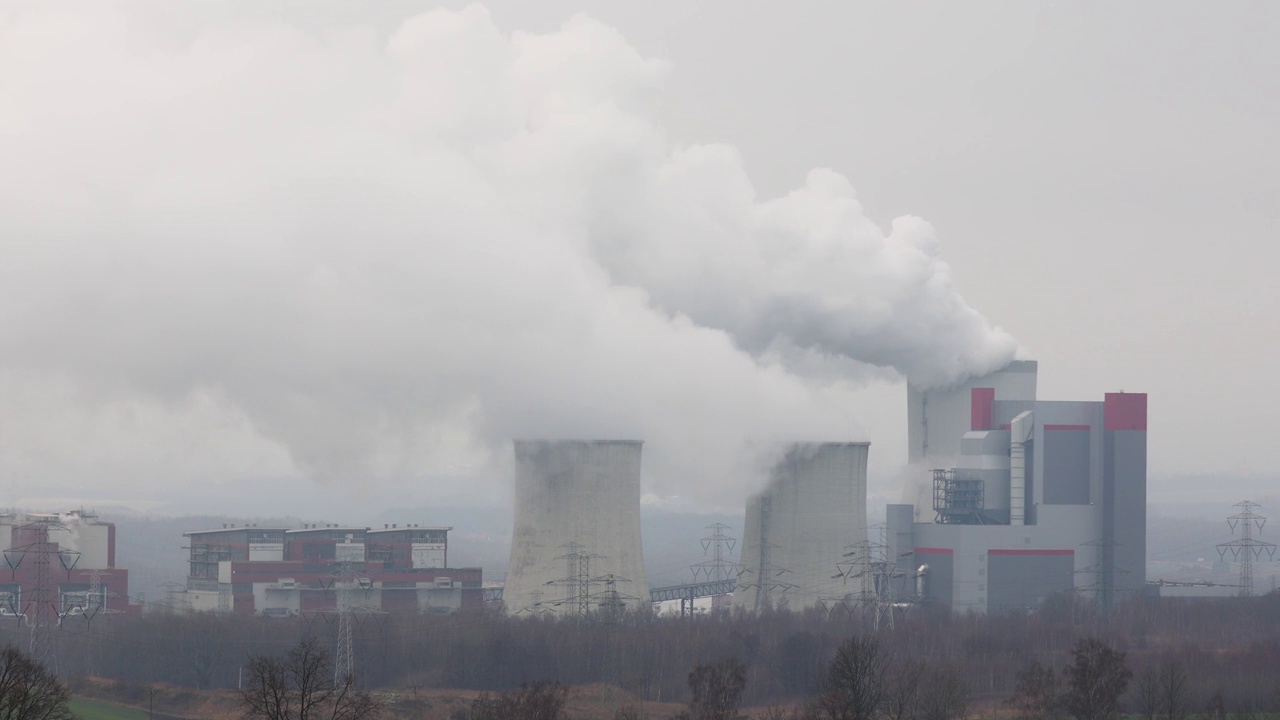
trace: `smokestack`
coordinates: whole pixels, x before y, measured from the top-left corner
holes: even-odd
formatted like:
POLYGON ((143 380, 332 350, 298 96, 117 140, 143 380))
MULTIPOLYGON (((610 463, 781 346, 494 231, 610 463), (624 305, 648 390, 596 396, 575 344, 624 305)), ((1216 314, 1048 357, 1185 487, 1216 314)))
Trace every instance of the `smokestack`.
MULTIPOLYGON (((638 441, 533 440, 515 442, 515 515, 509 571, 503 597, 508 612, 514 614, 552 612, 568 616, 579 612, 581 592, 568 578, 576 580, 583 566, 576 565, 566 556, 586 557, 586 580, 613 576, 618 599, 630 608, 650 602, 644 571, 640 529, 640 466, 642 443, 638 441)), ((596 611, 609 588, 603 581, 588 583, 588 609, 596 611)))

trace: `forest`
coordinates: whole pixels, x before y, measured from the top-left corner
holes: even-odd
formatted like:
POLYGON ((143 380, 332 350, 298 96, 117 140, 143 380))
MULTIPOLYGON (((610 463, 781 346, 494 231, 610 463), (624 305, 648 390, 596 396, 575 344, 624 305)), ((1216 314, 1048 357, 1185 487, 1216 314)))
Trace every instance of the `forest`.
MULTIPOLYGON (((1038 676, 1047 683, 1061 681, 1082 641, 1094 638, 1119 654, 1131 678, 1122 699, 1128 712, 1142 713, 1143 693, 1178 680, 1180 704, 1197 714, 1215 709, 1224 714, 1280 713, 1276 679, 1280 669, 1280 593, 1257 597, 1210 599, 1136 597, 1105 611, 1073 595, 1058 596, 1035 612, 955 615, 939 608, 921 607, 894 616, 893 626, 873 632, 862 617, 845 609, 710 615, 685 618, 638 613, 615 618, 593 617, 568 619, 507 617, 500 608, 450 615, 368 615, 353 626, 353 676, 360 688, 464 688, 503 694, 543 680, 571 687, 597 683, 617 686, 644 700, 685 703, 692 699, 691 671, 726 663, 741 669, 740 703, 750 707, 797 706, 819 695, 839 650, 853 638, 872 638, 890 673, 910 672, 944 681, 961 694, 970 715, 1006 714, 1038 676)), ((69 617, 50 636, 58 678, 90 675, 143 685, 159 683, 197 689, 233 689, 243 684, 245 669, 257 658, 282 656, 307 637, 321 648, 333 649, 337 631, 333 620, 152 613, 140 615, 100 615, 90 620, 69 617)), ((27 631, 16 623, 0 625, 0 642, 25 647, 27 631)))

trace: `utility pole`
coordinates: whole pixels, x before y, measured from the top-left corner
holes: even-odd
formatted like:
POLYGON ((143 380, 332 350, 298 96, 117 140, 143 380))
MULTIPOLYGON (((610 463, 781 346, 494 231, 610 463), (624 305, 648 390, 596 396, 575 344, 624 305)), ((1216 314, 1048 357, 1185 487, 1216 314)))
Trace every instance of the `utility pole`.
POLYGON ((1233 533, 1239 528, 1240 539, 1216 545, 1220 555, 1223 560, 1229 551, 1240 566, 1240 597, 1254 596, 1253 561, 1260 559, 1265 552, 1269 560, 1274 558, 1276 544, 1256 540, 1253 536, 1254 528, 1260 533, 1267 519, 1253 511, 1261 505, 1248 501, 1243 501, 1232 506, 1241 509, 1238 513, 1229 517, 1227 521, 1233 533))

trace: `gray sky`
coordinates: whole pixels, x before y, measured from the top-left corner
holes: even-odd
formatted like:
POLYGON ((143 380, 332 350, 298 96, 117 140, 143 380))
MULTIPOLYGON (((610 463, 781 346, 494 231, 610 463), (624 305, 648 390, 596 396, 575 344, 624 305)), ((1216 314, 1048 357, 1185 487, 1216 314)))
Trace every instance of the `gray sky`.
POLYGON ((1152 482, 1152 501, 1215 501, 1265 490, 1274 423, 1262 408, 1277 392, 1274 266, 1277 102, 1276 7, 1271 3, 995 3, 501 2, 401 28, 431 3, 245 2, 204 6, 87 3, 55 14, 36 2, 0 12, 0 149, 7 171, 0 323, 0 468, 14 501, 31 497, 176 499, 316 487, 333 508, 393 505, 395 498, 503 503, 501 437, 523 434, 643 434, 651 492, 735 506, 763 452, 741 441, 866 436, 872 440, 872 493, 893 498, 895 468, 905 454, 903 388, 875 363, 934 379, 977 369, 1011 353, 1010 335, 1041 363, 1041 397, 1091 400, 1115 389, 1150 392, 1152 477, 1220 474, 1238 484, 1199 494, 1152 482), (479 481, 407 481, 420 475, 481 477, 479 481))

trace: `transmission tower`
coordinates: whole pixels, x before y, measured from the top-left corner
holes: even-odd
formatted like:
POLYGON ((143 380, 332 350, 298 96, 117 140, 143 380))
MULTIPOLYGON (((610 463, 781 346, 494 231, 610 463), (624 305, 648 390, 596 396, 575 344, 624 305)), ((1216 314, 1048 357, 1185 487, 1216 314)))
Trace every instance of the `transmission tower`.
POLYGON ((889 598, 891 583, 894 578, 903 576, 896 569, 896 563, 886 558, 887 548, 885 544, 868 540, 846 546, 847 551, 837 566, 837 574, 833 577, 840 578, 847 584, 853 582, 852 600, 860 615, 868 621, 874 631, 894 628, 893 605, 889 598))
POLYGON ((773 607, 773 591, 786 592, 799 586, 784 581, 779 578, 791 571, 774 565, 771 561, 769 551, 778 547, 770 543, 761 542, 758 547, 758 571, 744 569, 740 577, 750 574, 757 575, 752 582, 740 582, 735 589, 740 590, 752 589, 756 591, 753 611, 756 612, 773 607))
POLYGON ((382 625, 381 619, 388 613, 378 608, 370 608, 367 603, 357 606, 354 601, 355 591, 362 590, 367 594, 374 586, 367 579, 358 577, 353 561, 341 560, 326 580, 321 578, 321 586, 327 590, 335 590, 337 604, 333 607, 314 610, 309 618, 304 614, 309 623, 316 616, 322 616, 331 627, 333 622, 337 622, 337 635, 334 654, 334 678, 335 688, 355 683, 355 668, 353 644, 354 626, 373 616, 382 625))
POLYGON ((1099 608, 1109 610, 1114 606, 1117 590, 1116 575, 1125 575, 1129 571, 1115 568, 1114 551, 1118 544, 1104 538, 1099 539, 1084 543, 1083 546, 1094 548, 1094 563, 1074 572, 1080 575, 1091 576, 1093 581, 1089 584, 1076 586, 1077 590, 1092 594, 1099 608))
POLYGON ((349 562, 344 561, 340 564, 336 586, 338 591, 338 633, 335 656, 335 688, 351 682, 354 675, 354 662, 352 628, 352 612, 351 591, 355 578, 355 574, 349 562))
POLYGON ((630 582, 628 578, 608 574, 590 580, 594 584, 601 584, 605 585, 605 590, 591 595, 590 599, 599 609, 601 617, 608 624, 616 623, 622 616, 627 602, 637 602, 640 598, 622 594, 616 590, 616 581, 630 582))
POLYGON ((700 540, 705 554, 711 552, 712 558, 690 566, 695 582, 704 581, 724 581, 736 577, 740 572, 741 564, 728 560, 728 554, 736 547, 737 539, 726 535, 723 531, 731 527, 720 523, 716 523, 706 527, 712 534, 700 540))
POLYGON ((60 617, 60 608, 51 576, 51 555, 57 555, 60 566, 69 574, 79 559, 80 552, 61 550, 56 542, 50 541, 50 531, 70 531, 55 515, 36 515, 33 521, 15 528, 13 534, 26 544, 4 550, 4 556, 13 577, 17 580, 19 568, 28 558, 34 577, 30 600, 23 604, 22 614, 30 627, 29 653, 33 659, 51 669, 57 669, 49 632, 53 619, 60 617))
POLYGON ((1239 528, 1240 539, 1216 545, 1220 555, 1224 560, 1228 551, 1240 564, 1239 596, 1246 597, 1254 595, 1253 562, 1266 554, 1268 559, 1274 559, 1276 544, 1256 540, 1253 536, 1254 528, 1260 533, 1265 524, 1266 518, 1255 513, 1254 509, 1262 507, 1250 501, 1243 501, 1232 506, 1241 509, 1238 513, 1229 517, 1227 521, 1233 533, 1239 528))
POLYGON ((590 564, 592 559, 604 559, 604 556, 589 553, 582 544, 571 542, 560 547, 567 549, 567 553, 554 559, 566 561, 566 576, 560 579, 551 581, 546 584, 557 584, 564 585, 566 589, 565 597, 556 602, 557 605, 568 605, 574 608, 576 616, 581 620, 589 616, 592 596, 591 586, 604 581, 591 577, 590 564))

